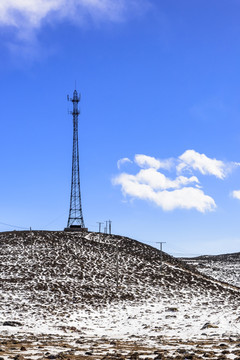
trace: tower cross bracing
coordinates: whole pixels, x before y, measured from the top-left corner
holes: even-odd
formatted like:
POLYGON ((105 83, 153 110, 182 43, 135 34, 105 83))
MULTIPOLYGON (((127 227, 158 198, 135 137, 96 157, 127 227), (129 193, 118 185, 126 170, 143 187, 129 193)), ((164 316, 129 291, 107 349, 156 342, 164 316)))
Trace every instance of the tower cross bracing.
POLYGON ((78 104, 80 101, 80 96, 75 89, 73 93, 73 98, 67 98, 73 103, 73 109, 70 113, 72 114, 73 118, 73 140, 72 163, 72 173, 71 186, 70 207, 67 228, 76 227, 81 228, 85 228, 82 211, 80 184, 79 158, 78 134, 78 117, 80 113, 78 106, 78 104))

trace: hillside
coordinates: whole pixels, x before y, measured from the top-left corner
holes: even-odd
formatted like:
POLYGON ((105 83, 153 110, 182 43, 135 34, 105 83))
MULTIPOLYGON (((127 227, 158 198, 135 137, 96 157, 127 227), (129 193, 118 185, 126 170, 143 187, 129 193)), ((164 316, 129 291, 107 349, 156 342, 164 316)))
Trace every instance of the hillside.
POLYGON ((1 290, 5 293, 4 297, 17 298, 39 308, 51 304, 51 307, 58 306, 69 306, 69 304, 96 305, 108 303, 114 300, 141 300, 158 296, 160 287, 162 295, 169 297, 174 297, 177 290, 179 297, 184 297, 187 290, 191 290, 191 293, 206 295, 213 293, 214 295, 227 291, 229 296, 236 295, 230 288, 226 289, 219 283, 213 282, 186 264, 164 253, 163 258, 164 266, 160 269, 160 252, 156 249, 144 244, 128 238, 103 234, 99 235, 95 233, 74 233, 38 231, 34 232, 13 232, 0 234, 0 244, 1 248, 0 261, 0 270, 2 275, 1 290), (117 289, 117 256, 118 258, 119 287, 117 289))
POLYGON ((235 253, 216 255, 206 255, 197 257, 180 259, 190 266, 194 266, 200 272, 205 275, 210 276, 217 280, 229 283, 240 288, 240 253, 239 252, 235 253))
POLYGON ((207 339, 211 338, 211 345, 218 353, 220 342, 225 341, 227 347, 231 342, 231 352, 240 353, 237 347, 240 319, 237 309, 240 299, 240 292, 238 288, 215 280, 201 273, 184 262, 163 253, 163 266, 161 267, 159 250, 137 241, 125 237, 87 232, 82 233, 49 232, 43 231, 0 233, 0 267, 1 275, 0 290, 0 329, 3 340, 3 350, 8 357, 19 353, 20 345, 15 345, 15 353, 12 349, 14 340, 18 344, 32 344, 29 353, 35 360, 48 358, 44 354, 57 348, 60 352, 75 348, 75 354, 83 355, 89 351, 90 343, 94 351, 94 360, 102 357, 108 348, 113 352, 139 348, 141 344, 144 355, 158 350, 160 341, 163 350, 172 355, 176 353, 176 343, 187 348, 198 349, 199 353, 209 351, 209 343, 207 339))

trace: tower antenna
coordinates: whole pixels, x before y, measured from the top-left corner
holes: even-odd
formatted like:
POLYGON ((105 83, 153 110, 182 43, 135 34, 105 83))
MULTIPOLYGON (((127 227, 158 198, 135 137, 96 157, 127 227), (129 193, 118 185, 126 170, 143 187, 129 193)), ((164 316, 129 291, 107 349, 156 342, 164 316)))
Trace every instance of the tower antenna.
POLYGON ((85 229, 84 221, 83 217, 81 199, 80 184, 79 161, 78 133, 78 117, 80 113, 78 106, 78 104, 80 101, 80 95, 75 88, 73 94, 73 98, 68 98, 73 104, 73 109, 70 113, 72 114, 73 118, 73 141, 72 164, 72 175, 71 186, 70 207, 67 228, 64 230, 71 231, 77 231, 85 229))

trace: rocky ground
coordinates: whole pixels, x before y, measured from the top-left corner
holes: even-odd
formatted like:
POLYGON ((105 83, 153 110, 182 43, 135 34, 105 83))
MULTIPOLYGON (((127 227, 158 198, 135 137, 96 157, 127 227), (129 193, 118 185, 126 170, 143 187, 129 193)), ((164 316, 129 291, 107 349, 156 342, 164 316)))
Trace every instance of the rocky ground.
POLYGON ((159 343, 154 345, 145 345, 140 342, 132 341, 118 341, 104 338, 96 340, 80 337, 70 341, 67 338, 49 335, 44 337, 31 337, 19 339, 4 339, 0 342, 2 358, 23 359, 68 359, 72 360, 93 359, 107 359, 111 360, 124 359, 134 360, 143 359, 153 359, 157 360, 172 359, 177 359, 181 360, 186 359, 240 359, 240 345, 239 341, 231 339, 224 339, 218 342, 214 339, 210 339, 203 341, 189 341, 169 340, 159 339, 159 343))
POLYGON ((15 359, 82 359, 87 357, 91 359, 232 359, 240 359, 240 315, 239 308, 240 292, 237 282, 224 283, 210 277, 210 271, 206 274, 192 265, 163 253, 163 265, 160 261, 160 253, 157 249, 125 237, 92 233, 74 233, 33 231, 35 232, 18 232, 0 233, 0 270, 1 274, 0 291, 0 360, 15 359))

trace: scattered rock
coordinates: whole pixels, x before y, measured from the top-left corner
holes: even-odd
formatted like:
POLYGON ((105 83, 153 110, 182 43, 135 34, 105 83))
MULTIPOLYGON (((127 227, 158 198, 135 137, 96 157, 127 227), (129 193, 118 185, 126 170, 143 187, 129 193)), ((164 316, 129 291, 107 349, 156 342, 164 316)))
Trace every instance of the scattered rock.
POLYGON ((162 360, 163 359, 163 355, 159 353, 154 359, 155 360, 162 360))
POLYGON ((167 315, 166 314, 165 319, 173 318, 176 318, 178 316, 174 315, 167 315))
POLYGON ((181 354, 185 354, 186 352, 186 350, 184 349, 179 348, 178 350, 177 348, 177 352, 181 354))
POLYGON ((206 322, 208 323, 205 323, 201 329, 201 330, 211 328, 218 328, 218 326, 214 325, 210 324, 212 323, 206 322))
POLYGON ((194 355, 192 354, 185 354, 184 357, 184 359, 188 360, 192 360, 194 357, 194 355))
POLYGON ((18 326, 22 326, 22 323, 15 321, 5 321, 3 324, 3 326, 10 326, 14 327, 18 326))
POLYGON ((17 355, 12 359, 17 360, 24 360, 23 356, 18 354, 19 355, 17 355))
POLYGON ((79 339, 77 341, 76 339, 76 344, 84 344, 84 341, 79 339))
POLYGON ((63 359, 68 355, 63 353, 63 352, 60 352, 59 354, 58 352, 57 359, 63 359))
POLYGON ((130 360, 138 360, 139 359, 139 355, 138 352, 133 352, 135 353, 130 354, 130 360))
POLYGON ((227 350, 224 350, 221 352, 223 355, 228 354, 231 352, 227 350))
POLYGON ((178 312, 178 308, 174 307, 170 307, 166 309, 166 311, 173 312, 178 312))

